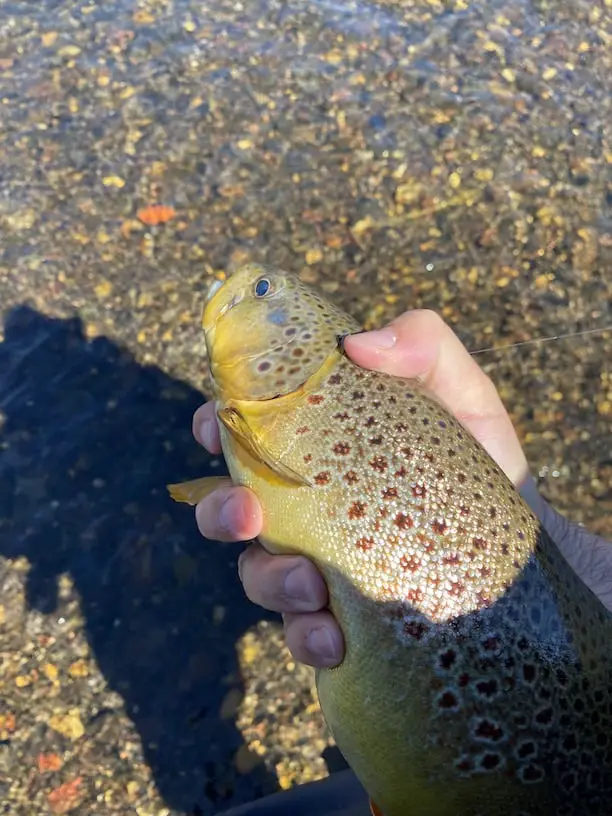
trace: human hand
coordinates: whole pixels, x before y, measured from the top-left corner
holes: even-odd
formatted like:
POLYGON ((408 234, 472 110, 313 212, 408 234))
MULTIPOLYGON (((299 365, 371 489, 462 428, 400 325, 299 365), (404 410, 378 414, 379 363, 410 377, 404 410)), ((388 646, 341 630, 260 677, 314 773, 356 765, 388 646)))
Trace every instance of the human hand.
MULTIPOLYGON (((493 384, 442 319, 431 311, 419 310, 405 313, 384 329, 348 337, 345 342, 346 353, 359 365, 398 376, 416 379, 452 412, 489 452, 519 489, 526 484, 531 489, 527 462, 510 419, 493 384)), ((325 582, 313 563, 301 556, 270 555, 260 544, 252 544, 240 555, 239 572, 246 593, 251 601, 283 615, 287 644, 296 660, 319 667, 334 666, 342 660, 344 646, 341 632, 331 613, 326 609, 328 598, 325 582)), ((196 516, 200 531, 205 537, 225 541, 237 541, 255 538, 261 531, 263 517, 261 507, 255 495, 248 488, 227 486, 216 490, 197 505, 196 516)), ((212 453, 222 452, 213 403, 207 403, 195 412, 192 431, 197 440, 212 453)))

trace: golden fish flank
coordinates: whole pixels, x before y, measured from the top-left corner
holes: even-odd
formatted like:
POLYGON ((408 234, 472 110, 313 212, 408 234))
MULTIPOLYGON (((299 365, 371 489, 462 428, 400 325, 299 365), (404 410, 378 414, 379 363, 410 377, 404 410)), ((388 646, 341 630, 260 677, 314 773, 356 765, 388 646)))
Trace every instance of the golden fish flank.
MULTIPOLYGON (((253 265, 240 270, 209 296, 203 316, 225 456, 233 482, 253 488, 264 508, 263 545, 273 552, 302 552, 317 563, 329 584, 330 604, 344 631, 347 656, 338 668, 317 672, 322 710, 338 745, 385 816, 564 814, 608 814, 612 785, 611 615, 576 576, 500 469, 460 423, 411 382, 358 368, 343 353, 337 337, 360 330, 356 322, 290 274, 253 265)), ((169 488, 176 499, 195 503, 217 483, 206 479, 169 488)))

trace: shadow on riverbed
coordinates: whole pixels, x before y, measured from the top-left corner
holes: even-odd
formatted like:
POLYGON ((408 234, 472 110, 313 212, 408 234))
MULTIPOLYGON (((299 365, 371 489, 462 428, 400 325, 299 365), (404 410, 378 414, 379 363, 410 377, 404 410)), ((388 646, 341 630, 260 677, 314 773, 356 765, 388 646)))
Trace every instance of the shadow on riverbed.
MULTIPOLYGON (((264 614, 245 599, 237 578, 236 563, 240 548, 204 542, 197 534, 192 511, 169 501, 163 486, 168 482, 203 475, 210 469, 210 459, 198 449, 190 433, 191 417, 203 396, 185 384, 171 379, 157 368, 143 366, 106 338, 85 340, 79 320, 52 320, 24 306, 7 315, 4 342, 0 344, 0 408, 5 420, 0 432, 0 556, 25 556, 32 565, 27 580, 27 604, 51 615, 58 604, 58 577, 68 573, 81 600, 87 639, 109 686, 120 694, 138 730, 158 788, 170 808, 190 814, 209 814, 276 788, 276 780, 260 768, 242 777, 234 770, 233 757, 243 741, 232 720, 220 718, 221 702, 231 687, 242 687, 235 651, 236 640, 264 614)), ((87 721, 87 710, 81 712, 87 731, 98 728, 103 711, 87 721)))

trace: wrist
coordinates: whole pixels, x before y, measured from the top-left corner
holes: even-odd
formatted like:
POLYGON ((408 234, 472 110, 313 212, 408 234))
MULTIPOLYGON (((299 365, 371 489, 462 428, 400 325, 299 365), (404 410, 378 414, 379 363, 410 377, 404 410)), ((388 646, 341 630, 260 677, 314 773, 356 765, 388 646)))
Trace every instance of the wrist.
POLYGON ((583 581, 598 597, 607 608, 612 611, 612 543, 604 538, 591 533, 580 524, 570 522, 542 497, 533 478, 529 475, 518 487, 519 492, 537 517, 548 534, 570 565, 583 581))

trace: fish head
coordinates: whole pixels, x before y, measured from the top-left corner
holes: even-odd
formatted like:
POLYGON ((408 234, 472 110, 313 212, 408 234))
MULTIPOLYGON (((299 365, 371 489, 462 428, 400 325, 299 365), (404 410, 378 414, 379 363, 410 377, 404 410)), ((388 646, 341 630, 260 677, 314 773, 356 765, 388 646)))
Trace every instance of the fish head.
POLYGON ((338 338, 361 329, 359 324, 295 276, 280 270, 256 264, 249 264, 239 269, 224 282, 214 283, 209 291, 202 318, 213 385, 219 397, 247 400, 270 399, 293 392, 314 374, 338 346, 338 338))

